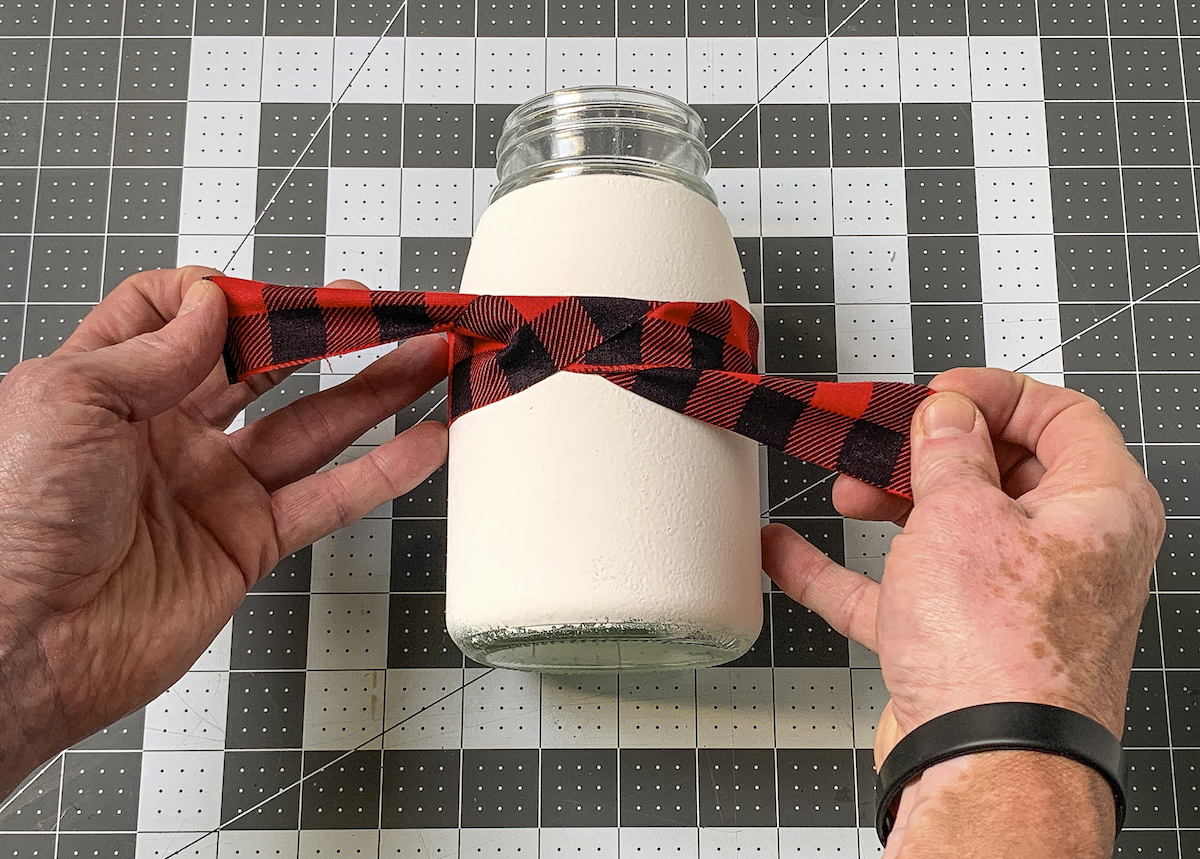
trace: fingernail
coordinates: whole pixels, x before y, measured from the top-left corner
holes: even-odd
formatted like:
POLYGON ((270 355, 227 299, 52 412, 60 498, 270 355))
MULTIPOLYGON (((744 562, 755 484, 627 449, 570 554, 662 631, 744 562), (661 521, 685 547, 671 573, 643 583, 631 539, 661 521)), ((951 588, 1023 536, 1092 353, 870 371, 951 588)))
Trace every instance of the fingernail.
POLYGON ((182 316, 194 310, 204 299, 211 284, 207 281, 198 281, 191 286, 184 297, 177 315, 182 316))
POLYGON ((933 396, 926 406, 922 416, 922 427, 926 438, 936 438, 969 434, 975 426, 976 410, 973 404, 965 398, 953 393, 944 393, 933 396))

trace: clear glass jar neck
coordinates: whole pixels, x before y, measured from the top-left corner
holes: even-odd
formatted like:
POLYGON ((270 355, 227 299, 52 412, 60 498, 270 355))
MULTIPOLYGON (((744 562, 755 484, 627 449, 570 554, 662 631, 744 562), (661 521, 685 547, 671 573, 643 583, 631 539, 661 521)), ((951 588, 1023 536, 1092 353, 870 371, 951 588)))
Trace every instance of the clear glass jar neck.
POLYGON ((582 87, 551 92, 520 105, 505 121, 497 146, 498 184, 491 197, 493 202, 511 191, 543 180, 589 174, 631 175, 677 182, 717 204, 716 194, 704 179, 712 161, 704 144, 704 127, 698 114, 688 105, 663 94, 623 87, 582 87))

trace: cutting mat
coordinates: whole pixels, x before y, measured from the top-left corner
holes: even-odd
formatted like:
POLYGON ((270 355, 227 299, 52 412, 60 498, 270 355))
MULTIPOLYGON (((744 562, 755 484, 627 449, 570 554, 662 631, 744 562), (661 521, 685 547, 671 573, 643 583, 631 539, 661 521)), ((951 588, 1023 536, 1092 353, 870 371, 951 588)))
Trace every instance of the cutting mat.
MULTIPOLYGON (((824 378, 925 380, 948 366, 986 364, 1025 369, 1098 398, 1165 497, 1170 523, 1142 630, 1127 712, 1132 804, 1120 854, 1200 857, 1200 564, 1196 557, 1200 373, 1194 267, 1199 264, 1195 170, 1200 146, 1200 7, 1192 0, 866 0, 489 0, 249 0, 0 0, 0 370, 52 350, 106 291, 135 269, 198 261, 276 283, 315 283, 347 276, 387 289, 453 290, 495 177, 493 143, 514 104, 556 86, 614 82, 658 89, 693 103, 716 141, 711 179, 736 236, 764 336, 766 371, 824 378)), ((755 649, 731 666, 682 674, 581 679, 490 671, 463 659, 443 630, 445 480, 440 472, 414 492, 279 564, 190 673, 149 707, 55 759, 0 810, 0 855, 6 859, 310 857, 875 857, 870 756, 875 721, 886 696, 875 659, 779 592, 764 592, 768 622, 755 649)), ((853 568, 878 576, 894 529, 838 518, 816 469, 764 453, 763 509, 853 568)), ((247 411, 249 421, 352 374, 366 356, 306 368, 247 411)), ((439 390, 359 440, 350 457, 442 408, 439 390)))

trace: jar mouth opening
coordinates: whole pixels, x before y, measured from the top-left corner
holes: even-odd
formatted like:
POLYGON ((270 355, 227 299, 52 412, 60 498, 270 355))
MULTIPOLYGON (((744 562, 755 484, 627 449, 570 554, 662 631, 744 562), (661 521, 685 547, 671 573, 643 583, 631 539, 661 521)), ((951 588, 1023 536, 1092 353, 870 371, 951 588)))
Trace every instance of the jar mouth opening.
POLYGON ((506 119, 496 145, 497 185, 491 197, 493 202, 512 190, 544 179, 588 174, 611 173, 648 177, 681 183, 716 203, 716 195, 704 180, 712 161, 704 140, 704 125, 698 113, 686 103, 667 95, 642 89, 614 86, 586 86, 549 92, 518 106, 506 119))
POLYGON ((633 118, 638 117, 640 113, 647 113, 659 124, 678 129, 702 142, 704 135, 703 123, 699 116, 688 104, 665 94, 637 88, 599 85, 578 87, 556 90, 534 98, 515 108, 504 122, 500 142, 517 127, 555 116, 564 117, 586 114, 601 116, 605 110, 612 111, 611 116, 633 118))

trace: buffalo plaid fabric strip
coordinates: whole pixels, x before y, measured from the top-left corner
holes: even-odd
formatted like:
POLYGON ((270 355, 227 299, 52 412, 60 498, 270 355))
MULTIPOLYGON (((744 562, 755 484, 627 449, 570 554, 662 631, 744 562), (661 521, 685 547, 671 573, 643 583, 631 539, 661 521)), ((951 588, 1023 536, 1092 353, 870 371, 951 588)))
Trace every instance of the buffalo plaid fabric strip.
POLYGON ((599 297, 508 297, 278 286, 214 275, 229 301, 229 323, 224 360, 231 380, 428 333, 447 332, 451 338, 450 420, 520 391, 559 371, 598 375, 627 390, 680 413, 746 436, 791 456, 847 474, 898 495, 910 497, 909 428, 914 410, 931 391, 921 385, 875 382, 833 383, 757 374, 758 331, 751 314, 735 302, 661 302, 599 297))

